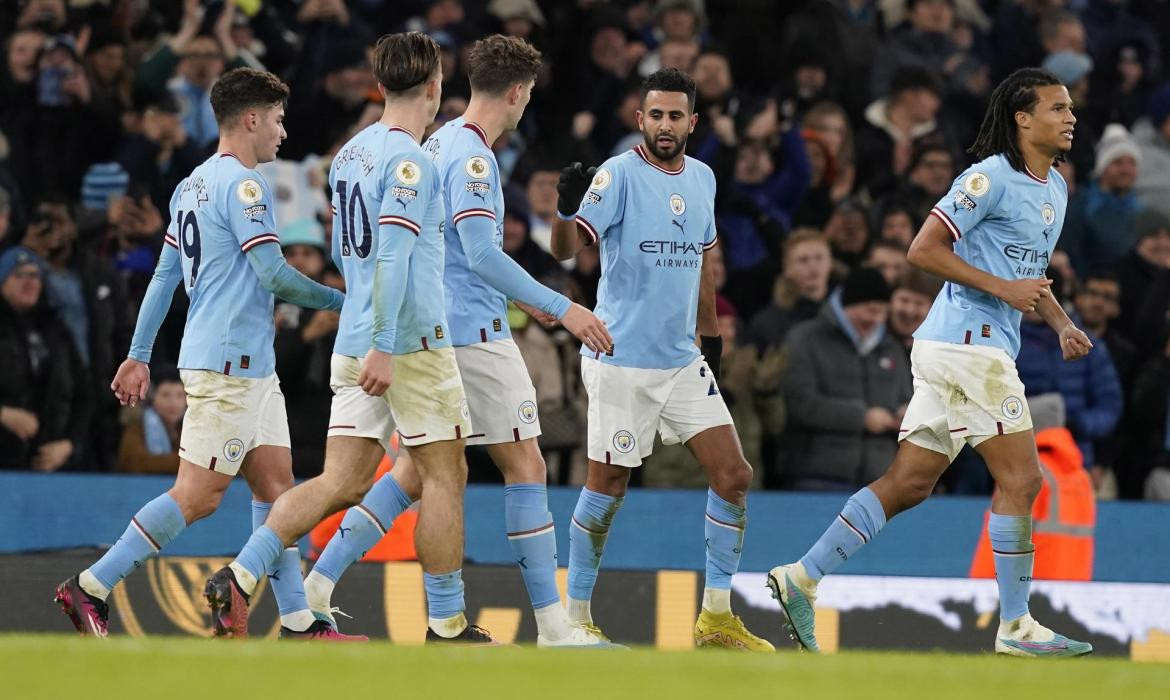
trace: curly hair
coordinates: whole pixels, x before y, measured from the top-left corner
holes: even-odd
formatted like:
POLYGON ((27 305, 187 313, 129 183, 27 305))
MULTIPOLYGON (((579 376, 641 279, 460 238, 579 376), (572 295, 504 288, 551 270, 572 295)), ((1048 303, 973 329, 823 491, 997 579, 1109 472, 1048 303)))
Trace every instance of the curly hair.
POLYGON ((283 106, 287 101, 289 94, 289 87, 272 73, 251 68, 236 68, 223 73, 210 90, 210 101, 217 123, 222 126, 235 117, 252 108, 261 107, 283 106))
POLYGON ((468 56, 467 67, 472 92, 480 92, 492 95, 500 95, 508 90, 514 85, 524 83, 535 79, 542 62, 541 53, 524 39, 496 34, 475 42, 468 56))

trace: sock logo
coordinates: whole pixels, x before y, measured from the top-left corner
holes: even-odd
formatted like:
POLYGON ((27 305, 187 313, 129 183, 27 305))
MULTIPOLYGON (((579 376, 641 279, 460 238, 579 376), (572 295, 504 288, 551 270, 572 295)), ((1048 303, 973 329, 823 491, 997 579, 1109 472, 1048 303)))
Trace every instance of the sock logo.
POLYGON ((346 532, 352 530, 352 528, 348 528, 346 527, 340 526, 338 531, 343 539, 344 539, 346 532))
POLYGON ((1024 583, 1028 583, 1032 582, 1032 577, 1030 576, 1023 576, 1019 577, 1019 582, 1024 583))
POLYGON ((526 561, 527 557, 521 557, 517 562, 517 563, 521 568, 526 570, 527 568, 526 561))

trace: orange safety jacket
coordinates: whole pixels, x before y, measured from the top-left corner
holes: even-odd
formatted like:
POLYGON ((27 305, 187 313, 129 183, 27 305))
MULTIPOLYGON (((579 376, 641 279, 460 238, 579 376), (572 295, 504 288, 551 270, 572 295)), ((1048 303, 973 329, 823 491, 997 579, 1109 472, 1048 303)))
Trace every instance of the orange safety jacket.
MULTIPOLYGON (((408 509, 396 518, 385 536, 365 554, 361 561, 376 562, 418 560, 414 544, 414 533, 418 515, 416 509, 408 509)), ((343 510, 328 517, 310 531, 310 558, 316 560, 338 529, 347 511, 343 510)), ((376 472, 375 481, 392 470, 398 447, 398 437, 396 432, 391 440, 390 452, 383 459, 376 472)))
MULTIPOLYGON (((1092 579, 1096 506, 1091 478, 1083 466, 1083 458, 1071 433, 1066 428, 1047 428, 1036 433, 1039 460, 1044 482, 1033 506, 1033 540, 1035 551, 1033 579, 1064 580, 1088 580, 1092 579)), ((989 512, 984 517, 983 528, 972 562, 969 575, 974 578, 995 578, 993 555, 987 531, 989 512)))

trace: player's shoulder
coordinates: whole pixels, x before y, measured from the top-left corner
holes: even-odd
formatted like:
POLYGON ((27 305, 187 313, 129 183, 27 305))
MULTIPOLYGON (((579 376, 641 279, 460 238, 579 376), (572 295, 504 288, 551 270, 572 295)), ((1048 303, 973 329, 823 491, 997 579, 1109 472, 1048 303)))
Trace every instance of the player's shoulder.
POLYGON ((684 156, 684 161, 685 169, 696 173, 705 181, 713 185, 715 181, 714 173, 711 167, 701 160, 688 156, 684 156))
POLYGON ((214 156, 215 182, 219 188, 245 205, 253 205, 265 198, 269 192, 269 186, 263 174, 254 168, 249 168, 233 155, 229 154, 218 154, 214 156))
POLYGON ((1067 182, 1063 176, 1056 167, 1052 167, 1049 171, 1048 178, 1052 181, 1056 188, 1067 196, 1068 190, 1067 182))
POLYGON ((417 143, 409 143, 386 154, 385 171, 387 178, 403 185, 414 186, 420 183, 432 181, 437 178, 437 168, 430 158, 417 143))
POLYGON ((997 154, 988 157, 969 166, 955 179, 955 186, 964 194, 976 199, 984 198, 989 195, 1001 192, 1014 172, 1010 164, 1004 156, 997 154))
POLYGON ((454 133, 450 135, 450 146, 444 162, 448 173, 455 176, 479 180, 488 179, 498 175, 498 166, 493 152, 486 144, 480 134, 466 125, 453 127, 454 133))
POLYGON ((590 185, 590 189, 601 191, 607 188, 615 182, 620 182, 640 159, 635 152, 631 149, 611 157, 597 167, 590 185))

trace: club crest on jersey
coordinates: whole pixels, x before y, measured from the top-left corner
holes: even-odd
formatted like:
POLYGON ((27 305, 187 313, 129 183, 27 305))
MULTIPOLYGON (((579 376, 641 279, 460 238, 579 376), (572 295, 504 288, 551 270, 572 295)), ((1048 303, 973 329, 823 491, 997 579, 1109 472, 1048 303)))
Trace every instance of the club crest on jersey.
POLYGON ((527 424, 531 424, 534 423, 537 417, 537 407, 535 403, 529 399, 520 404, 518 411, 518 416, 521 421, 527 424))
POLYGON ((608 187, 612 179, 609 171, 604 168, 599 168, 596 172, 591 183, 590 189, 601 191, 608 187))
POLYGON ((628 430, 622 430, 615 433, 613 440, 613 445, 619 452, 628 453, 635 447, 635 438, 628 430))
POLYGON ((1049 203, 1044 203, 1041 210, 1043 220, 1046 225, 1052 225, 1055 220, 1055 211, 1053 206, 1049 203))
POLYGON ((236 193, 239 200, 246 205, 253 205, 260 201, 262 197, 262 190, 260 185, 255 179, 245 179, 239 183, 236 189, 236 193))
POLYGON ((987 175, 979 172, 975 172, 967 176, 963 182, 963 189, 969 194, 974 197, 982 197, 989 191, 991 184, 990 180, 987 175))
POLYGON ((233 438, 225 443, 223 450, 224 457, 231 462, 236 462, 244 455, 244 444, 239 438, 233 438))
POLYGON ((682 215, 685 211, 685 201, 681 195, 677 194, 671 194, 669 201, 671 211, 677 216, 682 215))
POLYGON ((1014 396, 1010 396, 1004 400, 1001 406, 1001 410, 1004 416, 1010 420, 1015 420, 1021 417, 1023 410, 1023 401, 1019 398, 1014 396))
POLYGON ((490 173, 490 169, 486 158, 479 156, 473 156, 467 162, 465 166, 466 173, 471 177, 477 179, 486 179, 490 173))
POLYGON ((396 178, 405 185, 416 185, 421 179, 421 170, 417 164, 409 160, 403 160, 397 166, 395 170, 396 178))

